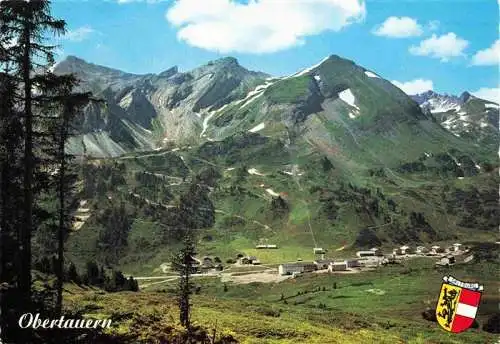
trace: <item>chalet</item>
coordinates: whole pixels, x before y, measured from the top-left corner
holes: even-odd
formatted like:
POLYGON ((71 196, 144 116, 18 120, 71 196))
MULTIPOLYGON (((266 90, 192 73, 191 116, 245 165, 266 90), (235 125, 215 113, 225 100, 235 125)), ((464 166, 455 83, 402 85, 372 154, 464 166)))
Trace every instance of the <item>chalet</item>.
POLYGON ((383 257, 366 257, 362 259, 360 259, 360 264, 365 267, 376 267, 381 265, 383 260, 383 257))
POLYGON ((347 268, 353 268, 360 267, 361 265, 359 261, 360 260, 354 259, 347 259, 349 260, 345 260, 346 264, 347 264, 347 268))
POLYGON ((277 249, 278 247, 277 245, 271 244, 261 244, 256 246, 256 249, 277 249))
POLYGON ((239 264, 244 265, 256 265, 260 264, 260 262, 257 257, 253 256, 247 256, 239 258, 239 264))
POLYGON ((320 259, 315 261, 314 262, 314 263, 317 267, 318 270, 327 269, 329 268, 330 263, 333 263, 333 260, 331 259, 320 259))
POLYGON ((316 254, 324 254, 327 252, 322 248, 315 248, 317 247, 313 248, 313 253, 316 254))
POLYGON ((455 264, 455 257, 453 256, 447 256, 442 258, 435 264, 438 266, 447 266, 455 264))
POLYGON ((346 271, 348 267, 347 265, 347 261, 340 261, 336 262, 333 262, 329 264, 328 270, 329 272, 340 271, 346 271))
POLYGON ((358 251, 356 254, 357 257, 359 258, 370 257, 374 257, 376 256, 376 252, 371 250, 367 250, 369 251, 358 251))
POLYGON ((259 265, 261 264, 260 260, 255 257, 252 257, 256 259, 252 259, 251 264, 254 265, 259 265))
POLYGON ((411 254, 414 252, 412 248, 408 246, 405 245, 400 247, 401 253, 402 254, 404 255, 411 254))
POLYGON ((417 254, 425 254, 429 252, 429 251, 426 247, 422 246, 417 246, 416 251, 417 254))
POLYGON ((434 254, 438 254, 443 253, 446 251, 440 246, 436 245, 431 247, 431 253, 434 254))
POLYGON ((278 270, 279 274, 282 275, 291 275, 295 273, 311 272, 316 270, 316 265, 312 262, 296 262, 292 263, 287 263, 279 265, 278 270))

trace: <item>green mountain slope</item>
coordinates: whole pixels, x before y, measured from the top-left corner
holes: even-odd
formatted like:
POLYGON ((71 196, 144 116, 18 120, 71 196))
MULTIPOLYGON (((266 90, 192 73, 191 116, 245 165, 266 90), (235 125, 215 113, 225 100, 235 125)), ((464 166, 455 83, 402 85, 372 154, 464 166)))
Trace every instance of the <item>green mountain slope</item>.
POLYGON ((472 235, 478 239, 493 240, 498 226, 497 191, 498 177, 493 166, 496 160, 494 152, 453 134, 441 126, 434 116, 422 112, 418 104, 389 82, 350 61, 332 55, 317 65, 289 77, 252 79, 256 82, 245 92, 224 90, 221 102, 209 92, 197 106, 209 107, 194 141, 172 143, 171 147, 139 153, 131 153, 112 159, 90 159, 82 166, 80 198, 90 204, 90 218, 68 238, 68 256, 81 264, 89 259, 97 259, 111 265, 119 265, 128 271, 158 272, 162 263, 166 263, 182 232, 182 220, 177 209, 181 195, 192 194, 197 198, 191 216, 199 232, 199 254, 215 254, 224 261, 240 254, 257 255, 265 263, 314 258, 313 248, 323 247, 331 255, 345 255, 357 248, 401 244, 434 243, 468 239, 472 235), (271 251, 256 250, 255 246, 260 243, 277 244, 279 249, 271 251), (116 208, 123 203, 124 212, 116 208), (112 225, 115 218, 121 226, 112 225))

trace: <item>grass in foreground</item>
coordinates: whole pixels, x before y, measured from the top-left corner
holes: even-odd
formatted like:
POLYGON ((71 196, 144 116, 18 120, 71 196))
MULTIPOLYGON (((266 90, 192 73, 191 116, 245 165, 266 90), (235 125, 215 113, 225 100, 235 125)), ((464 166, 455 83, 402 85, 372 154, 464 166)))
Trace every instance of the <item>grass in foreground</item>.
MULTIPOLYGON (((424 259, 413 261, 406 265, 390 267, 371 272, 347 275, 307 275, 277 284, 252 283, 247 285, 228 284, 225 292, 223 284, 213 279, 196 279, 195 283, 201 286, 201 294, 193 296, 193 321, 209 329, 216 328, 219 334, 231 334, 242 343, 422 343, 494 343, 496 336, 474 328, 462 334, 451 334, 441 330, 437 324, 422 319, 421 312, 428 307, 434 308, 443 275, 451 274, 459 279, 477 281, 486 286, 478 316, 478 320, 481 326, 496 309, 499 299, 497 291, 500 284, 494 278, 499 265, 487 263, 482 265, 456 266, 449 271, 437 270, 432 267, 432 262, 424 259)), ((154 343, 163 329, 178 326, 175 298, 172 292, 174 284, 158 285, 156 292, 124 293, 108 294, 95 290, 85 290, 69 285, 65 299, 67 307, 83 309, 85 314, 100 317, 110 317, 116 320, 112 332, 118 335, 130 335, 136 339, 154 343)))

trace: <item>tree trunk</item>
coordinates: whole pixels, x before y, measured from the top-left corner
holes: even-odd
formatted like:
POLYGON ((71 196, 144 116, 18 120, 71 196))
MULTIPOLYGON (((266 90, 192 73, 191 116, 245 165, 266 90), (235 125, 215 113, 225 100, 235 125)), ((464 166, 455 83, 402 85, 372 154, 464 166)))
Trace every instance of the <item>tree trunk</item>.
POLYGON ((60 130, 60 135, 58 145, 58 152, 60 161, 59 180, 59 196, 58 194, 59 202, 59 217, 58 240, 58 249, 57 272, 56 293, 57 291, 56 306, 56 316, 60 317, 62 313, 62 306, 64 274, 64 248, 65 224, 66 224, 65 217, 66 214, 65 209, 65 186, 66 162, 64 146, 66 139, 66 129, 68 124, 66 120, 67 114, 67 109, 63 109, 63 117, 60 130))
POLYGON ((24 162, 24 220, 21 229, 20 241, 21 261, 19 287, 23 300, 28 306, 31 301, 31 238, 33 223, 33 172, 34 168, 33 163, 33 126, 32 122, 33 118, 32 113, 32 85, 30 73, 31 71, 31 45, 30 36, 31 14, 28 14, 25 19, 22 36, 23 40, 22 74, 24 86, 24 119, 25 123, 24 162))

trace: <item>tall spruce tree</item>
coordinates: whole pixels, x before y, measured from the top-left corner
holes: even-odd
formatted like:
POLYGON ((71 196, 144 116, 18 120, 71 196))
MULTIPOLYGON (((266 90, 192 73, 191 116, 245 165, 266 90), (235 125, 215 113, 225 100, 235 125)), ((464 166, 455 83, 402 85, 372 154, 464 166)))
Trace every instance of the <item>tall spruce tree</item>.
POLYGON ((177 288, 177 292, 179 311, 180 321, 181 325, 190 333, 191 325, 190 319, 191 317, 191 310, 190 297, 194 286, 191 280, 191 274, 194 272, 193 267, 193 258, 196 254, 192 230, 186 229, 184 238, 181 249, 179 251, 174 257, 172 261, 172 268, 179 273, 179 280, 177 288))
POLYGON ((34 76, 44 70, 54 62, 53 50, 55 47, 46 44, 46 33, 61 34, 65 31, 65 21, 54 19, 50 12, 50 1, 45 0, 29 1, 8 1, 0 1, 0 19, 2 32, 7 33, 16 44, 11 47, 8 56, 15 69, 12 75, 17 79, 18 101, 22 109, 22 114, 24 134, 23 169, 23 211, 22 222, 19 227, 19 245, 20 257, 18 286, 20 293, 19 307, 29 309, 31 302, 31 239, 34 228, 34 206, 35 197, 33 185, 36 168, 34 137, 34 130, 37 126, 33 112, 35 107, 34 99, 34 76))
POLYGON ((33 80, 41 92, 35 98, 42 108, 45 132, 47 137, 47 146, 44 152, 46 155, 44 159, 46 170, 51 170, 50 176, 54 179, 55 192, 58 201, 56 214, 57 222, 54 229, 57 245, 57 257, 55 267, 56 279, 56 299, 55 314, 60 317, 62 310, 62 294, 64 278, 64 243, 73 219, 70 213, 70 207, 74 200, 72 189, 77 176, 71 169, 71 161, 75 158, 65 152, 66 144, 70 136, 75 133, 71 124, 75 118, 91 100, 91 93, 74 93, 77 81, 73 75, 58 76, 51 73, 46 73, 33 80))

